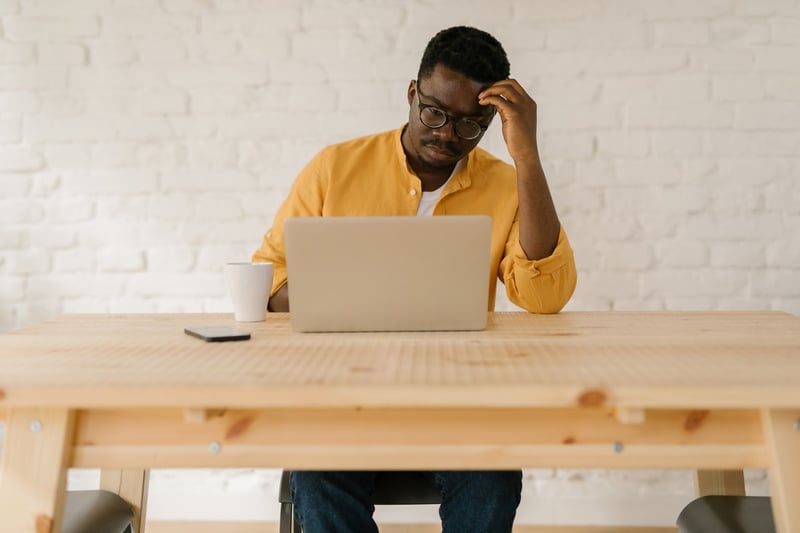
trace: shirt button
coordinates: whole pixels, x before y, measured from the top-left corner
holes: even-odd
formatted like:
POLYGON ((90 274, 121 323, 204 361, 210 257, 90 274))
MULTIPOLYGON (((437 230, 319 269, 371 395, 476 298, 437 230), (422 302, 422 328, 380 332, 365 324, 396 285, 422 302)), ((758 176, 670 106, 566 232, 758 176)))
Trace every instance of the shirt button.
POLYGON ((418 193, 417 192, 415 189, 411 189, 410 191, 410 195, 413 196, 414 196, 418 193))

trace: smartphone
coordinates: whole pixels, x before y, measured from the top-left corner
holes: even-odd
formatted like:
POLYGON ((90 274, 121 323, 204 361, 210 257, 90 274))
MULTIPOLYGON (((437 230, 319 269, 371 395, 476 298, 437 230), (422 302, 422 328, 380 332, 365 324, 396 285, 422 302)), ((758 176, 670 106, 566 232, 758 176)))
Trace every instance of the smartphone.
POLYGON ((250 333, 238 330, 231 327, 215 326, 209 327, 188 327, 183 330, 187 334, 202 339, 208 342, 217 342, 236 341, 249 340, 251 337, 250 333))

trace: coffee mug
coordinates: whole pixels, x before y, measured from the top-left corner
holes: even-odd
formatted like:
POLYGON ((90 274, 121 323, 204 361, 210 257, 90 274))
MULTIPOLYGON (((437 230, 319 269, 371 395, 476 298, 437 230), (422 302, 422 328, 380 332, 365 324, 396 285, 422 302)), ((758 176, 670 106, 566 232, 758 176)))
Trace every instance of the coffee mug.
POLYGON ((273 278, 273 263, 234 262, 225 264, 225 276, 227 288, 233 307, 235 320, 246 322, 264 321, 273 278))

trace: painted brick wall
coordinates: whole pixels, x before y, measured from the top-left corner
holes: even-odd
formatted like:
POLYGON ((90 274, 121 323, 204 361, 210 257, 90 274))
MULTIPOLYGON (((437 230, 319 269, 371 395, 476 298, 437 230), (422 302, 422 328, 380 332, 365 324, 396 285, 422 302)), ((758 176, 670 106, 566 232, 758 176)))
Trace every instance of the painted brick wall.
MULTIPOLYGON (((0 331, 15 329, 64 312, 116 312, 229 311, 220 273, 223 262, 250 257, 296 173, 317 150, 328 143, 399 126, 407 115, 405 92, 427 40, 441 27, 462 23, 480 26, 496 35, 508 50, 513 72, 539 103, 542 154, 559 212, 575 248, 581 278, 569 310, 647 310, 772 309, 800 313, 800 0, 496 0, 489 2, 458 0, 0 0, 0 331)), ((530 471, 520 517, 528 521, 670 524, 673 511, 692 496, 689 473, 530 471)), ((239 493, 274 489, 275 472, 232 471, 226 474, 156 475, 153 493, 167 516, 182 507, 169 495, 195 492, 198 485, 229 514, 261 516, 257 497, 242 511, 239 493)), ((483 140, 483 146, 508 159, 497 127, 483 140)), ((750 482, 763 487, 763 473, 754 472, 750 482)), ((91 478, 75 472, 73 483, 91 478)))

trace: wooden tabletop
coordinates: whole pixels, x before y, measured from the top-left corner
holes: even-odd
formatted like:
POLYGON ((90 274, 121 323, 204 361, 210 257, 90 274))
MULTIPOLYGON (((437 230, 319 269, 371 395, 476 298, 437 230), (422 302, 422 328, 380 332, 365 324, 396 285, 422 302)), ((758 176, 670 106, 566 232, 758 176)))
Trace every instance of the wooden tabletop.
POLYGON ((321 334, 292 333, 287 314, 270 314, 266 322, 236 324, 230 315, 96 315, 66 316, 0 337, 0 410, 9 412, 0 486, 0 516, 15 531, 33 531, 34 520, 58 516, 67 467, 130 469, 214 467, 278 467, 294 469, 375 469, 640 468, 769 469, 773 510, 779 532, 800 532, 800 431, 800 317, 775 312, 755 313, 602 312, 547 315, 500 313, 490 315, 488 329, 476 332, 321 334), (184 327, 206 325, 237 326, 253 333, 250 341, 210 344, 184 334, 184 327))
POLYGON ((778 312, 714 312, 706 313, 662 312, 578 312, 544 316, 524 313, 492 313, 485 332, 444 332, 300 334, 291 331, 287 314, 270 314, 264 323, 235 323, 230 315, 198 314, 118 315, 68 315, 19 331, 0 336, 0 406, 125 407, 266 407, 270 406, 459 407, 493 406, 548 407, 600 405, 658 408, 703 407, 800 407, 800 317, 778 312), (252 332, 251 341, 209 344, 183 334, 184 326, 228 325, 252 332))

